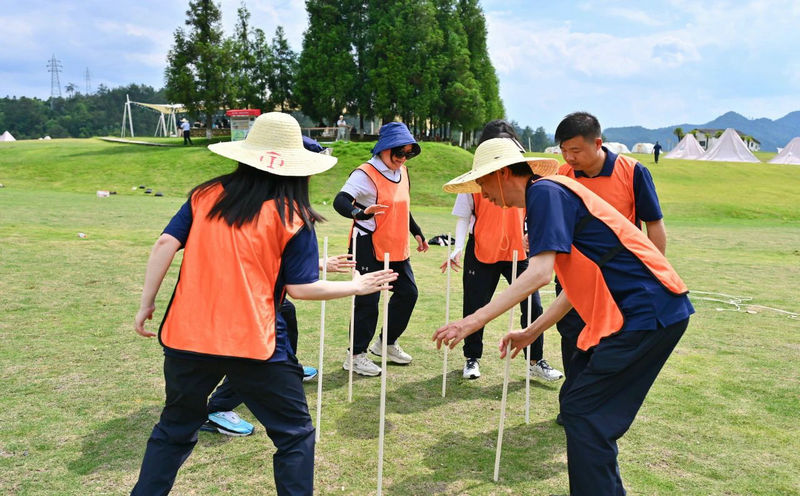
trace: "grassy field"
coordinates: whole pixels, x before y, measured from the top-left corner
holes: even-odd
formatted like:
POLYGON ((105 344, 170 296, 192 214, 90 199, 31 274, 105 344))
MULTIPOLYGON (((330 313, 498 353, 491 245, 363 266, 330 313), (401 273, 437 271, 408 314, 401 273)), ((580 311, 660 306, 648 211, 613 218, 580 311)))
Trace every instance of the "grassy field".
MULTIPOLYGON (((200 146, 163 148, 104 143, 96 139, 0 143, 0 358, 0 494, 25 495, 125 494, 135 482, 145 443, 163 402, 162 354, 157 342, 138 337, 131 329, 149 249, 192 185, 232 167, 200 146), (165 193, 162 199, 143 194, 140 184, 165 193), (97 189, 117 190, 117 196, 96 198, 97 189)), ((653 173, 664 208, 669 237, 668 256, 690 287, 697 312, 685 336, 658 379, 631 430, 619 443, 622 476, 631 495, 772 495, 800 493, 800 438, 796 421, 800 405, 800 320, 782 311, 800 312, 796 286, 800 278, 800 180, 794 166, 664 161, 655 166, 649 156, 638 157, 653 173)), ((416 358, 410 367, 389 367, 384 478, 384 493, 392 495, 542 495, 568 492, 564 432, 554 423, 559 385, 532 383, 531 423, 524 423, 524 366, 520 359, 513 361, 500 481, 492 482, 503 368, 493 349, 509 320, 502 317, 489 325, 481 380, 462 380, 460 350, 451 354, 447 398, 441 398, 442 355, 430 342, 431 333, 444 321, 444 278, 437 270, 446 248, 433 246, 428 253, 411 255, 421 297, 401 344, 416 358)), ((347 341, 349 299, 327 304, 322 435, 316 454, 316 491, 326 495, 375 494, 380 380, 356 377, 353 403, 347 403, 347 375, 341 368, 347 341)), ((173 494, 274 494, 270 442, 260 425, 253 437, 236 439, 205 433, 179 475, 173 494)), ((441 183, 470 167, 470 154, 448 145, 423 144, 423 154, 410 163, 415 217, 428 236, 453 230, 452 197, 440 191, 441 183)), ((330 202, 352 168, 368 157, 369 144, 352 143, 334 147, 341 165, 312 180, 312 198, 329 221, 318 228, 319 240, 328 235, 332 253, 344 252, 347 222, 330 209, 330 202)), ((301 331, 299 357, 306 364, 318 364, 319 303, 297 302, 301 331)), ((155 320, 159 320, 178 274, 175 262, 158 300, 155 320)), ((545 355, 553 365, 561 363, 556 331, 545 334, 545 355)), ((460 315, 461 287, 458 276, 453 281, 451 316, 460 315)), ((317 383, 305 386, 314 419, 317 383)), ((552 286, 545 288, 543 300, 552 300, 552 286)), ((250 413, 243 407, 238 412, 252 421, 250 413)))

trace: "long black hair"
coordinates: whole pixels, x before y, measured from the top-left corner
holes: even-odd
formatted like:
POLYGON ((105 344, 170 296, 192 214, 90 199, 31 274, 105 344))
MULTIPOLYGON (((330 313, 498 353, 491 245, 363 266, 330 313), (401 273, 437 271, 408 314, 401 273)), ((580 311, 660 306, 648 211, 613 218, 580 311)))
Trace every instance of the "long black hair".
POLYGON ((295 214, 299 215, 308 229, 312 229, 313 223, 326 220, 310 206, 308 190, 309 176, 280 176, 260 170, 240 162, 233 172, 211 179, 193 188, 188 195, 190 199, 196 194, 200 194, 219 183, 225 189, 208 214, 208 219, 222 218, 229 226, 240 227, 257 219, 265 201, 275 200, 279 217, 284 225, 293 221, 295 214), (285 216, 288 209, 288 220, 285 216))

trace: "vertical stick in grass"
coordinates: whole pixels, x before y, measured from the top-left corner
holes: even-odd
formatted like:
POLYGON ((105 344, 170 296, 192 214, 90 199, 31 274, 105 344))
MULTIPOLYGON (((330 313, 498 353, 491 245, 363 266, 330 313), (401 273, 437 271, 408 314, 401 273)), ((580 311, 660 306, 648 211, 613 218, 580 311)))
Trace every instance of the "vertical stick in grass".
MULTIPOLYGON (((386 386, 387 368, 387 353, 388 331, 388 310, 389 296, 387 289, 382 290, 383 304, 383 327, 381 341, 381 381, 380 404, 379 442, 378 465, 377 496, 381 496, 382 492, 383 452, 384 451, 385 423, 386 386)), ((389 270, 389 253, 384 253, 384 270, 389 270)))
MULTIPOLYGON (((450 289, 451 287, 451 263, 450 259, 451 253, 450 238, 450 233, 448 233, 447 251, 447 257, 446 261, 447 265, 446 299, 445 316, 445 325, 449 324, 450 289)), ((448 367, 448 352, 449 346, 444 346, 443 368, 442 391, 442 397, 446 397, 446 379, 448 367)))
MULTIPOLYGON (((525 385, 525 422, 527 425, 530 421, 530 383, 529 362, 531 358, 531 345, 529 344, 526 348, 526 360, 524 360, 525 369, 525 376, 526 380, 525 385)), ((531 326, 532 294, 527 297, 527 326, 531 326)))
MULTIPOLYGON (((505 416, 509 375, 511 350, 510 341, 507 345, 505 359, 503 389, 502 394, 500 418, 494 470, 494 480, 496 483, 499 479, 500 460, 501 454, 505 416)), ((516 280, 517 270, 518 253, 516 249, 513 251, 512 272, 512 284, 516 280)), ((509 331, 513 331, 514 327, 514 307, 512 306, 510 313, 509 331)))
MULTIPOLYGON (((350 329, 348 361, 349 359, 348 386, 348 402, 352 403, 353 370, 353 352, 354 344, 355 302, 356 297, 354 294, 351 301, 351 310, 350 329)), ((351 243, 353 260, 355 264, 353 267, 353 276, 355 279, 355 272, 357 271, 356 252, 356 242, 357 236, 355 228, 353 228, 351 243)))
MULTIPOLYGON (((326 300, 321 300, 320 335, 319 353, 318 374, 317 403, 316 432, 315 438, 318 443, 321 438, 321 421, 322 399, 323 362, 324 354, 325 315, 326 305, 326 300)), ((323 250, 323 260, 322 279, 324 282, 327 278, 328 239, 328 237, 324 237, 323 250)))

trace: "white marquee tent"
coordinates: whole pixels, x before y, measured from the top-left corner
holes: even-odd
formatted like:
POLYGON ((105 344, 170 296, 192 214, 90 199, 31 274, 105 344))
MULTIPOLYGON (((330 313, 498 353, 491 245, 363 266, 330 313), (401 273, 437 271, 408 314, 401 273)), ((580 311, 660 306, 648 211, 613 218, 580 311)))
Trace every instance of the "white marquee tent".
POLYGON ((768 162, 775 164, 795 164, 800 165, 800 137, 794 137, 783 149, 779 149, 779 153, 772 159, 768 162))
POLYGON ((634 153, 651 154, 653 153, 654 145, 653 143, 636 143, 633 147, 631 151, 634 153))
POLYGON ((610 151, 615 154, 630 153, 630 151, 626 145, 622 143, 614 142, 603 142, 603 146, 604 146, 610 151))
POLYGON ((131 104, 142 106, 153 110, 159 112, 159 118, 154 135, 159 136, 167 137, 176 133, 177 124, 176 115, 186 111, 183 104, 155 104, 131 101, 126 94, 126 100, 124 107, 120 138, 124 137, 126 132, 126 121, 127 119, 130 136, 134 138, 134 134, 131 110, 131 104))
POLYGON ((688 159, 692 160, 699 159, 706 151, 701 147, 693 134, 685 134, 676 147, 665 155, 664 157, 670 159, 688 159))
POLYGON ((712 161, 741 162, 760 162, 750 151, 733 128, 727 128, 724 132, 713 146, 701 157, 697 160, 712 161))
POLYGON ((10 132, 6 130, 1 136, 0 134, 0 142, 5 142, 16 141, 16 140, 10 132))
POLYGON ((560 147, 556 146, 552 146, 545 148, 544 153, 551 154, 561 154, 561 152, 560 147))

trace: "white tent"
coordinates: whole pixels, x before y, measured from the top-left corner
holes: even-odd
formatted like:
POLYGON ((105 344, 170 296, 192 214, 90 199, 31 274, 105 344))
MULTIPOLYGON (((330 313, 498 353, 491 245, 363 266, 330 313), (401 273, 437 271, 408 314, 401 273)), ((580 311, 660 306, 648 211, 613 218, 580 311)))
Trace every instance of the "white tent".
POLYGON ((622 143, 614 142, 603 142, 603 146, 604 146, 610 151, 615 154, 630 153, 630 151, 626 145, 622 143))
POLYGON ((166 137, 175 135, 177 126, 176 115, 179 113, 184 113, 186 109, 183 104, 155 104, 130 101, 129 96, 126 94, 126 101, 124 104, 122 124, 120 137, 124 137, 126 132, 126 119, 129 128, 130 136, 134 137, 131 108, 131 104, 138 105, 155 111, 160 114, 156 129, 154 135, 166 137))
POLYGON ((5 142, 16 141, 16 140, 10 132, 6 130, 1 136, 0 134, 0 142, 5 142))
POLYGON ((653 154, 654 145, 653 143, 636 143, 632 149, 632 153, 653 154))
POLYGON ((692 160, 699 159, 706 151, 701 147, 693 134, 685 134, 676 147, 665 155, 664 157, 670 159, 688 159, 692 160))
POLYGON ((544 153, 551 154, 561 154, 561 152, 560 147, 556 146, 545 147, 544 153))
POLYGON ((727 128, 716 142, 699 160, 710 161, 743 162, 760 162, 750 151, 733 128, 727 128))
POLYGON ((783 149, 779 149, 779 153, 772 159, 768 162, 775 164, 795 164, 800 165, 800 137, 794 137, 783 149))

